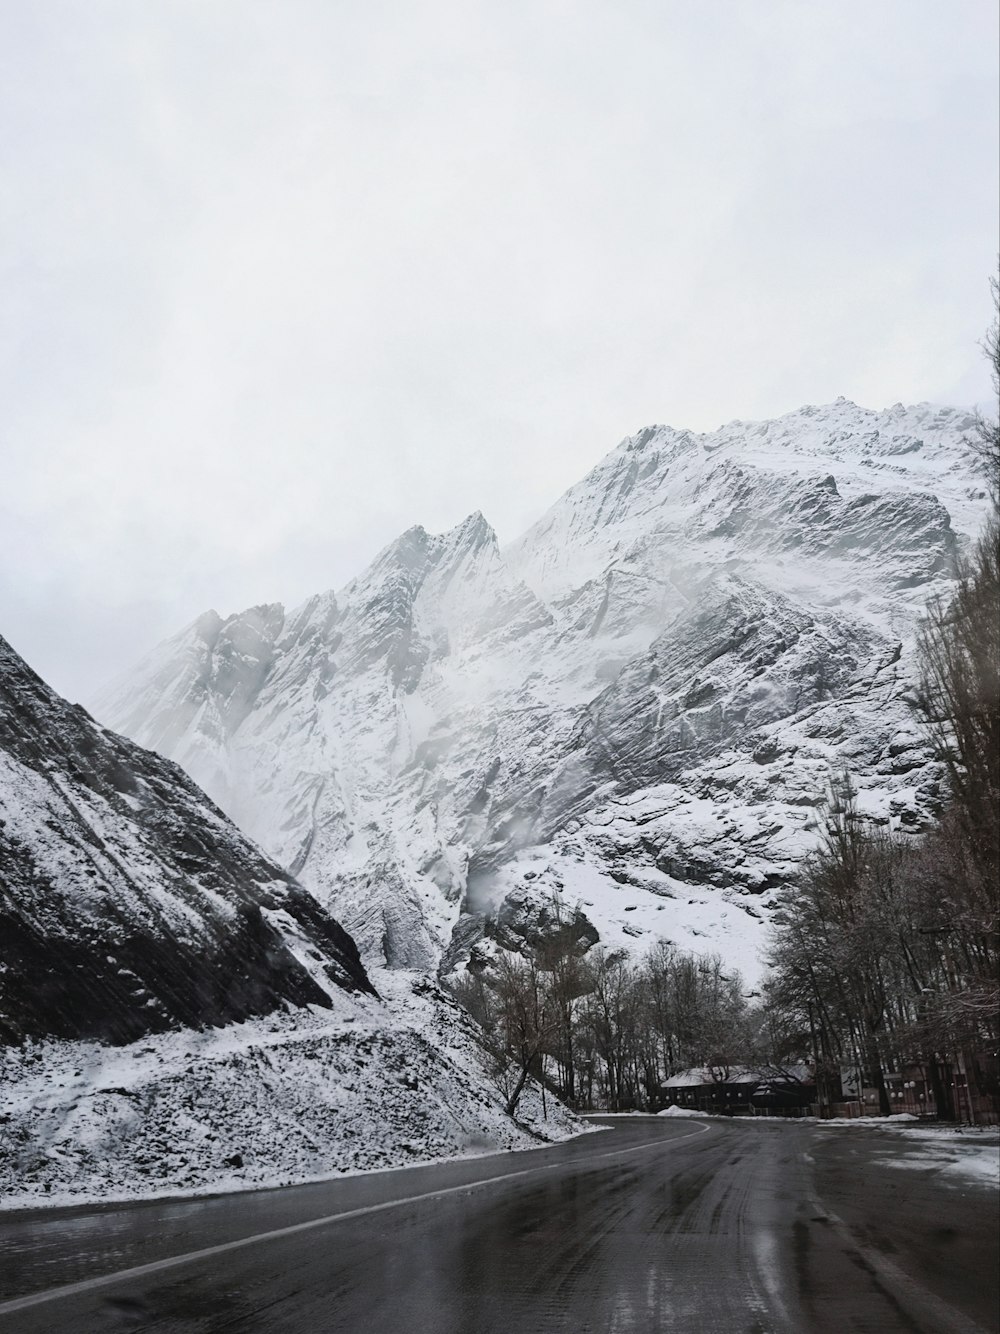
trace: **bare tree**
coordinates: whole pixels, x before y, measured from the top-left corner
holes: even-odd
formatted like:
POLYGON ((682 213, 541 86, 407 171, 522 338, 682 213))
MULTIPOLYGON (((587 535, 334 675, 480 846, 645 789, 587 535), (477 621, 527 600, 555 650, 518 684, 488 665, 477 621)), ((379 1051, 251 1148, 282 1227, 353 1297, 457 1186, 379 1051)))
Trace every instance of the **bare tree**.
POLYGON ((562 1071, 561 1096, 572 1105, 577 1101, 577 1051, 578 1015, 583 999, 593 988, 593 971, 585 956, 589 941, 579 938, 573 928, 573 922, 565 916, 559 896, 553 893, 550 912, 556 927, 536 949, 535 956, 539 967, 545 975, 548 998, 556 1019, 556 1026, 550 1049, 562 1071))
POLYGON ((525 958, 502 951, 495 961, 491 980, 497 1007, 497 1026, 503 1050, 510 1059, 516 1072, 506 1106, 507 1115, 513 1116, 532 1068, 558 1028, 559 1016, 543 973, 534 957, 525 958))
POLYGON ((921 704, 934 729, 940 754, 947 768, 955 819, 962 827, 982 874, 995 880, 1000 861, 1000 522, 994 511, 972 556, 960 570, 956 591, 950 601, 931 604, 919 643, 923 674, 921 704))
POLYGON ((989 486, 995 505, 1000 505, 1000 280, 991 276, 990 283, 994 307, 994 320, 984 338, 982 346, 991 367, 991 375, 998 415, 989 417, 977 412, 974 436, 970 442, 989 486))
POLYGON ((512 1115, 530 1074, 544 1078, 545 1057, 553 1057, 562 1072, 560 1093, 580 1105, 600 1105, 616 1111, 655 1105, 662 1097, 662 1084, 675 1069, 688 1065, 712 1065, 721 1070, 746 1061, 750 1038, 748 1008, 739 974, 725 969, 719 957, 687 955, 661 940, 641 960, 633 961, 623 952, 587 947, 554 912, 555 931, 524 956, 500 951, 487 966, 456 981, 452 990, 480 1025, 493 1077, 512 1115))

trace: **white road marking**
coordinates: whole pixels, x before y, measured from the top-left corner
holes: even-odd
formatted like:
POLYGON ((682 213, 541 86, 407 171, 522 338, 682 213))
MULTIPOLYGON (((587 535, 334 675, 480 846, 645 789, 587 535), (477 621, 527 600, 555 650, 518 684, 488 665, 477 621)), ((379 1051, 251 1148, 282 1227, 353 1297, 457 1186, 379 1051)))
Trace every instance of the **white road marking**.
POLYGON ((909 1308, 909 1314, 914 1317, 931 1316, 942 1334, 989 1334, 984 1328, 944 1301, 873 1247, 860 1246, 847 1224, 827 1207, 815 1192, 811 1202, 817 1213, 823 1217, 849 1248, 859 1254, 864 1264, 887 1283, 896 1299, 909 1308))
POLYGON ((216 1256, 260 1243, 301 1233, 328 1225, 458 1193, 467 1193, 502 1182, 565 1167, 574 1161, 584 1164, 672 1146, 696 1134, 710 1131, 715 1127, 700 1122, 697 1128, 686 1134, 637 1146, 593 1155, 579 1160, 567 1160, 513 1172, 329 1215, 121 1270, 17 1298, 0 1304, 0 1315, 9 1314, 51 1301, 75 1295, 135 1278, 153 1274, 197 1260, 216 1256))

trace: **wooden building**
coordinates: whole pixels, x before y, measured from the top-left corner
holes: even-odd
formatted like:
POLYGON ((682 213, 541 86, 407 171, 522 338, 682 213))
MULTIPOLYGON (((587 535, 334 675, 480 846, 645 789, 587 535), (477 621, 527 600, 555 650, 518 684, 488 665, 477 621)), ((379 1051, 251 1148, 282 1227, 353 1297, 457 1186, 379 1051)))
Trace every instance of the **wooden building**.
POLYGON ((816 1097, 815 1080, 809 1067, 802 1065, 784 1067, 755 1068, 731 1066, 708 1066, 677 1072, 662 1085, 661 1092, 665 1104, 710 1114, 733 1115, 808 1115, 816 1097))

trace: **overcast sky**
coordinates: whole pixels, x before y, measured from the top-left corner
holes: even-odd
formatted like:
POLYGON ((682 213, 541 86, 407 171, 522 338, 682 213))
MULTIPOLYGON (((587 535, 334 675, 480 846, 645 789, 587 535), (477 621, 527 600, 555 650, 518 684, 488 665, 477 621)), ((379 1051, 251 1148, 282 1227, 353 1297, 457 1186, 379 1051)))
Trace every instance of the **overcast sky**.
POLYGON ((997 9, 994 0, 453 0, 0 0, 0 376, 0 630, 56 688, 78 699, 210 605, 224 614, 262 600, 295 601, 349 579, 390 539, 416 522, 439 532, 481 508, 505 540, 515 536, 624 435, 652 421, 702 429, 846 396, 871 408, 924 399, 961 405, 989 401, 988 369, 977 344, 991 319, 987 281, 998 252, 997 9))

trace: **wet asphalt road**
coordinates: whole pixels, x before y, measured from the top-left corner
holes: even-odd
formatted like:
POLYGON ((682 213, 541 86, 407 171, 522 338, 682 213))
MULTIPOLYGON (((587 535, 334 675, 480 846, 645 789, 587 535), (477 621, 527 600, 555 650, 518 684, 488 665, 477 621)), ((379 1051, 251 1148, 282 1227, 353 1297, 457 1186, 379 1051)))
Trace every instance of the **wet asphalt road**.
POLYGON ((695 1334, 896 1334, 991 1334, 997 1330, 1000 1280, 996 1194, 981 1186, 947 1184, 937 1172, 885 1165, 884 1158, 908 1153, 896 1138, 873 1129, 838 1131, 790 1123, 631 1119, 610 1121, 611 1130, 549 1149, 209 1200, 0 1215, 0 1331, 18 1334, 138 1330, 390 1334, 618 1334, 664 1330, 695 1334))

